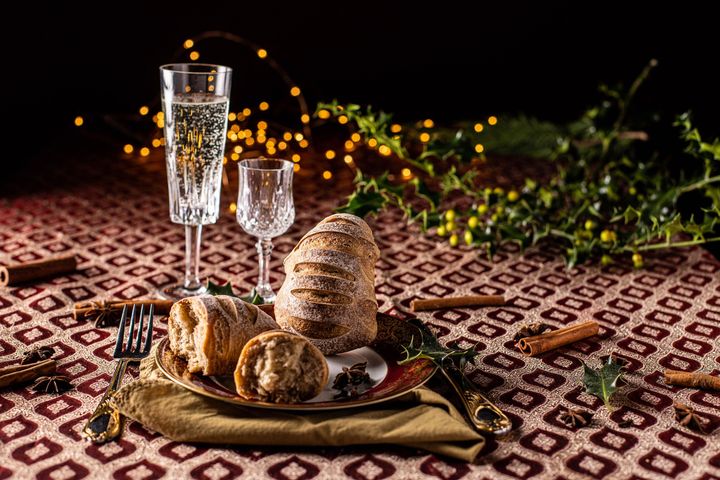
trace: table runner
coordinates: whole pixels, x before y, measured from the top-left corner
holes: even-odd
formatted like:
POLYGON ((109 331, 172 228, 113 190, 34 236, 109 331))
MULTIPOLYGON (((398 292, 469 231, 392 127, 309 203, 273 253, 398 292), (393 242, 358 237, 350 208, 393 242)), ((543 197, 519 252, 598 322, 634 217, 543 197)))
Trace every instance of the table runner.
MULTIPOLYGON (((128 299, 152 294, 156 288, 181 278, 184 242, 182 227, 169 223, 162 159, 152 158, 143 163, 86 154, 76 167, 55 169, 17 182, 0 205, 0 262, 23 261, 76 250, 80 257, 80 272, 33 285, 0 290, 0 365, 6 365, 28 347, 50 345, 56 349, 60 372, 71 377, 76 389, 58 396, 34 394, 28 389, 0 392, 0 477, 36 478, 274 478, 279 479, 342 478, 367 479, 398 478, 600 478, 610 475, 614 478, 720 478, 720 394, 666 387, 660 378, 662 369, 717 371, 720 360, 720 262, 699 247, 647 255, 645 269, 634 271, 627 263, 607 267, 581 266, 567 272, 552 246, 523 253, 505 247, 491 263, 468 248, 450 248, 445 241, 423 236, 403 226, 396 211, 370 222, 383 255, 378 263, 376 286, 381 310, 407 317, 413 298, 462 294, 503 294, 511 301, 508 306, 420 313, 444 341, 459 340, 464 347, 479 341, 478 367, 471 374, 512 418, 517 428, 507 437, 491 442, 476 465, 450 461, 419 451, 397 448, 212 448, 172 442, 132 423, 120 442, 97 446, 80 441, 77 433, 107 385, 113 366, 110 361, 115 328, 95 329, 91 323, 73 321, 70 311, 72 302, 108 296, 128 299), (525 358, 512 348, 511 338, 521 323, 539 320, 556 326, 593 318, 601 324, 600 336, 536 358, 525 358), (614 411, 608 414, 597 399, 582 393, 580 361, 596 361, 612 352, 629 361, 628 385, 616 399, 614 411), (679 426, 671 414, 673 398, 692 406, 709 418, 711 434, 700 435, 679 426), (595 410, 594 426, 573 432, 557 419, 561 406, 595 410), (618 428, 623 419, 635 423, 633 428, 618 428)), ((257 274, 254 240, 242 232, 227 208, 233 193, 223 198, 224 216, 204 231, 202 274, 249 289, 257 274)), ((277 288, 283 277, 281 261, 301 235, 332 210, 340 196, 337 189, 313 189, 320 179, 296 176, 297 221, 289 232, 274 242, 272 281, 277 288)), ((166 332, 162 322, 155 327, 158 337, 166 332)))

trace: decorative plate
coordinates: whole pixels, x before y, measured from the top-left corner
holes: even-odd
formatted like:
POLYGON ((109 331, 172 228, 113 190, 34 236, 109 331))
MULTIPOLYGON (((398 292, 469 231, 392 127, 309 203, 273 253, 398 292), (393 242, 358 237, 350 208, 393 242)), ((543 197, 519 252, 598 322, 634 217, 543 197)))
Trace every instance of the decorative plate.
POLYGON ((419 359, 404 365, 398 365, 397 360, 401 358, 399 345, 403 343, 407 344, 413 334, 417 339, 419 335, 415 327, 401 319, 378 312, 378 336, 372 345, 341 354, 327 356, 329 371, 328 383, 319 395, 302 403, 286 404, 279 404, 246 399, 236 394, 233 376, 205 376, 188 372, 184 360, 176 356, 169 348, 168 337, 162 339, 156 351, 155 359, 159 368, 170 380, 187 389, 204 396, 241 406, 280 410, 303 411, 317 411, 359 407, 386 401, 396 398, 424 384, 435 373, 435 365, 428 359, 419 359), (367 371, 374 382, 373 386, 356 397, 350 398, 334 398, 338 391, 331 388, 336 375, 342 371, 342 367, 347 367, 360 362, 367 362, 367 371))

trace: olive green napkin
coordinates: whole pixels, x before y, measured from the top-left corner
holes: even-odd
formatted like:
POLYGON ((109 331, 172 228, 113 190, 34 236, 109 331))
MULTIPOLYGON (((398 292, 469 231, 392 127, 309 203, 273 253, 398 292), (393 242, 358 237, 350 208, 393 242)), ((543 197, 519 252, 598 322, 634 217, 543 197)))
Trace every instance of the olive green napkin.
POLYGON ((164 377, 151 356, 141 362, 140 379, 125 386, 115 395, 115 402, 123 415, 133 419, 175 441, 220 444, 292 446, 328 446, 393 444, 416 448, 466 461, 473 461, 483 448, 485 442, 483 437, 467 424, 464 418, 450 402, 430 389, 421 387, 395 400, 362 408, 312 413, 292 413, 239 407, 198 395, 179 386, 164 377))

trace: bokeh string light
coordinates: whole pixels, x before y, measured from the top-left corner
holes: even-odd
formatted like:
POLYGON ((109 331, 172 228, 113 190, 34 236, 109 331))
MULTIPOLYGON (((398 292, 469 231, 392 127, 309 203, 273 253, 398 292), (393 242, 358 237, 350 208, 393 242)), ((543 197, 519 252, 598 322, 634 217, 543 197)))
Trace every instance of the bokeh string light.
MULTIPOLYGON (((341 143, 340 153, 333 149, 324 150, 324 154, 316 153, 312 141, 312 119, 303 91, 267 50, 238 35, 221 31, 208 31, 184 41, 175 54, 176 59, 186 58, 193 62, 198 61, 201 56, 203 42, 209 39, 223 39, 252 50, 258 60, 266 63, 286 84, 288 97, 297 103, 299 112, 297 128, 273 123, 257 117, 272 112, 272 104, 264 99, 253 106, 247 106, 228 113, 227 148, 223 163, 237 162, 243 158, 283 155, 295 162, 294 168, 296 172, 300 171, 303 157, 323 157, 328 163, 318 169, 320 177, 327 182, 334 178, 333 171, 344 165, 355 173, 358 167, 353 153, 378 155, 382 157, 391 157, 394 152, 386 145, 378 145, 377 139, 369 138, 364 143, 362 138, 345 114, 334 116, 326 109, 319 109, 315 115, 321 125, 331 120, 349 128, 349 138, 341 143), (332 162, 338 155, 342 156, 343 163, 332 162), (358 152, 359 147, 365 147, 364 151, 358 152)), ((141 134, 132 134, 139 142, 123 144, 122 151, 125 155, 145 160, 155 150, 165 145, 163 130, 165 123, 164 113, 160 110, 151 115, 151 105, 159 105, 159 99, 138 107, 136 121, 150 118, 154 127, 149 139, 143 140, 141 134)), ((432 141, 435 123, 430 117, 416 123, 415 128, 421 131, 417 138, 425 145, 432 141)), ((397 122, 390 126, 390 130, 398 140, 406 127, 397 122)), ((402 168, 399 178, 410 181, 414 175, 409 168, 402 168)), ((86 124, 86 119, 79 115, 72 120, 75 126, 80 127, 86 124)), ((474 123, 473 130, 478 133, 484 130, 484 123, 474 123)), ((478 142, 474 147, 476 154, 484 153, 484 146, 478 142)), ((497 116, 488 116, 487 125, 497 125, 497 116)), ((227 174, 224 169, 223 185, 228 186, 227 174)), ((126 128, 121 128, 124 134, 128 133, 126 128)))

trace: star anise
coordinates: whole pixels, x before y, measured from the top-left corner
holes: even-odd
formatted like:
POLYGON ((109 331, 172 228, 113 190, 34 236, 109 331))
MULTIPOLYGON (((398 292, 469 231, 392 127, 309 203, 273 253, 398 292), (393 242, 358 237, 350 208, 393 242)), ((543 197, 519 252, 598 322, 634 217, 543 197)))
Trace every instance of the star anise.
POLYGON ((28 350, 23 353, 23 357, 20 364, 23 365, 34 363, 51 358, 55 351, 52 347, 46 346, 42 346, 34 349, 28 350))
POLYGON ((683 426, 701 433, 705 433, 705 424, 708 421, 696 414, 693 408, 679 402, 674 403, 675 416, 676 420, 683 426))
POLYGON ((71 389, 73 386, 68 377, 64 376, 42 376, 44 377, 39 377, 31 387, 32 390, 39 393, 60 393, 71 389))
POLYGON ((552 326, 542 323, 531 323, 522 326, 516 333, 514 337, 514 342, 516 343, 521 339, 534 336, 539 335, 547 331, 552 329, 552 326))
POLYGON ((570 427, 575 428, 579 428, 587 426, 591 421, 593 417, 594 413, 584 410, 580 409, 576 409, 566 408, 561 414, 559 418, 564 423, 570 427))
POLYGON ((351 367, 343 367, 341 372, 337 375, 333 383, 332 389, 340 390, 335 396, 335 398, 352 397, 356 397, 363 391, 363 387, 369 388, 374 383, 366 371, 367 362, 353 364, 351 367))

